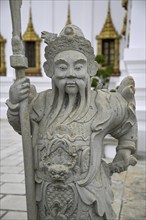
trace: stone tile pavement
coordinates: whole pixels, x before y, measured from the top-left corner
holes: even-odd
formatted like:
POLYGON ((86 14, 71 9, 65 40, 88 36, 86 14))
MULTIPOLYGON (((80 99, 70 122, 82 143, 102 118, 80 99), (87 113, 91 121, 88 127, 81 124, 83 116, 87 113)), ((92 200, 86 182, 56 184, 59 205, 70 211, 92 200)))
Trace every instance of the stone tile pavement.
MULTIPOLYGON (((1 120, 0 125, 1 130, 0 153, 1 162, 0 165, 0 220, 27 220, 26 207, 25 187, 24 180, 24 174, 23 157, 21 140, 21 136, 16 133, 13 130, 6 120, 1 120)), ((146 218, 146 168, 144 160, 140 160, 135 167, 130 167, 127 172, 124 172, 120 174, 114 174, 112 178, 112 186, 114 193, 115 197, 115 201, 113 205, 115 211, 117 215, 117 220, 145 220, 146 218)))
POLYGON ((27 219, 26 210, 26 202, 25 191, 24 176, 23 155, 22 151, 21 136, 19 135, 15 132, 13 130, 6 120, 2 120, 0 126, 1 137, 0 146, 0 201, 0 215, 2 220, 25 220, 27 219))

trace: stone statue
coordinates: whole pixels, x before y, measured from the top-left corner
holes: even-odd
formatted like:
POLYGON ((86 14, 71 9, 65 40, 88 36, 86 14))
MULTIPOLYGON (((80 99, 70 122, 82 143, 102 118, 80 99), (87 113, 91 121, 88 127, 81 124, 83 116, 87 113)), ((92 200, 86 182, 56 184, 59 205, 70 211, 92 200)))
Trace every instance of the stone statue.
POLYGON ((97 68, 93 49, 89 41, 85 39, 84 35, 79 28, 73 25, 67 25, 61 32, 59 36, 46 32, 42 32, 42 37, 47 44, 45 51, 46 62, 44 64, 44 70, 48 77, 52 78, 52 89, 37 93, 35 87, 31 85, 28 79, 24 78, 18 80, 10 87, 9 100, 7 100, 8 110, 8 118, 9 122, 20 135, 21 133, 19 107, 19 103, 28 97, 29 99, 29 109, 33 154, 35 179, 36 199, 39 220, 111 220, 115 219, 115 214, 112 208, 113 196, 111 188, 111 174, 115 172, 119 173, 127 170, 129 165, 135 165, 134 155, 136 150, 137 130, 137 126, 135 113, 134 86, 134 80, 129 76, 122 81, 116 92, 110 92, 107 90, 98 89, 95 91, 91 89, 90 77, 96 74, 97 68), (108 133, 118 140, 118 145, 116 149, 116 155, 111 164, 107 164, 102 158, 103 139, 108 133))

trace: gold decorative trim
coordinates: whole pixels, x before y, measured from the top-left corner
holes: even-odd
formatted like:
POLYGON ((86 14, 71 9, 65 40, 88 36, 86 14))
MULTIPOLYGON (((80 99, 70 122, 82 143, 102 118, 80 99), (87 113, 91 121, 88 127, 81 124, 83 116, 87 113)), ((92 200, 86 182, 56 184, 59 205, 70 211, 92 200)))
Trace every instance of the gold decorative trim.
POLYGON ((128 6, 128 0, 122 0, 122 7, 126 8, 124 9, 127 10, 128 6))
POLYGON ((105 23, 99 35, 96 36, 97 41, 99 39, 115 39, 120 38, 120 37, 113 24, 111 16, 110 3, 109 1, 108 4, 108 11, 105 23))
POLYGON ((71 20, 70 11, 70 0, 68 0, 68 11, 66 25, 67 25, 71 24, 71 20))
POLYGON ((40 47, 41 39, 36 33, 34 29, 33 23, 32 20, 32 14, 31 9, 30 7, 30 11, 29 22, 27 28, 24 34, 23 35, 22 40, 23 38, 24 43, 34 42, 35 44, 35 67, 30 67, 26 69, 26 75, 29 76, 42 76, 41 69, 40 64, 41 66, 40 59, 40 47))
POLYGON ((5 48, 6 38, 5 40, 1 34, 0 32, 0 76, 6 76, 6 70, 5 55, 5 48))
POLYGON ((123 25, 122 29, 121 34, 124 35, 126 34, 127 22, 127 13, 126 11, 123 21, 123 25))
POLYGON ((119 64, 119 51, 120 39, 121 37, 116 30, 113 23, 111 16, 110 1, 108 3, 108 10, 106 19, 103 27, 99 35, 96 36, 96 40, 98 41, 97 46, 97 53, 98 55, 102 55, 102 44, 104 40, 114 40, 114 52, 115 56, 113 70, 114 71, 112 75, 115 76, 116 76, 120 75, 119 64))
POLYGON ((122 0, 122 7, 124 7, 126 11, 125 14, 125 16, 123 20, 123 25, 122 29, 121 34, 124 35, 126 34, 127 24, 127 19, 128 15, 127 17, 128 13, 128 0, 122 0))

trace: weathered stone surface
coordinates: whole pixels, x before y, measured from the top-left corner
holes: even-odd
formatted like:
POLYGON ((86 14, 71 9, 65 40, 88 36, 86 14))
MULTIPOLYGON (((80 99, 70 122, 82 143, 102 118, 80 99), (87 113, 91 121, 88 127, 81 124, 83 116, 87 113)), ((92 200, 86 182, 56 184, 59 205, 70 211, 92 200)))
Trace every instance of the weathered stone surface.
POLYGON ((25 212, 8 212, 3 218, 2 216, 2 220, 27 220, 27 213, 25 212))
POLYGON ((24 179, 24 175, 20 174, 19 175, 17 174, 2 174, 1 177, 1 182, 15 182, 19 183, 23 181, 24 179))
POLYGON ((25 188, 24 184, 14 183, 16 184, 12 183, 6 183, 2 185, 1 188, 1 193, 4 194, 21 194, 21 195, 25 194, 25 188))
MULTIPOLYGON (((137 127, 136 124, 134 90, 134 82, 133 78, 129 76, 122 81, 115 93, 100 89, 94 90, 91 89, 90 77, 96 74, 97 68, 97 64, 95 61, 94 51, 89 41, 85 39, 80 29, 73 25, 69 25, 62 30, 59 36, 43 31, 42 36, 47 44, 45 51, 46 62, 44 64, 44 69, 46 73, 52 80, 52 90, 48 90, 38 94, 33 86, 30 86, 29 80, 24 78, 15 81, 13 85, 10 87, 9 100, 7 100, 9 122, 18 133, 22 133, 24 143, 32 137, 32 146, 29 146, 28 150, 33 148, 34 156, 30 158, 31 152, 27 152, 28 160, 25 164, 28 178, 32 165, 28 167, 29 163, 34 164, 35 179, 35 183, 31 182, 27 187, 29 193, 35 184, 36 192, 36 201, 30 205, 38 203, 38 220, 55 220, 59 219, 68 220, 113 220, 116 218, 112 207, 113 197, 111 186, 111 175, 116 172, 119 173, 127 169, 129 165, 135 165, 136 161, 134 155, 136 148, 137 127), (102 160, 103 154, 103 144, 104 138, 108 133, 117 139, 116 155, 111 164, 107 164, 102 160), (30 121, 32 132, 26 136, 24 135, 27 128, 22 126, 26 121, 26 113, 23 118, 21 107, 21 101, 28 98, 30 121)), ((122 197, 125 174, 122 174, 116 182, 113 181, 113 189, 120 187, 120 191, 119 195, 115 195, 119 204, 119 208, 117 213, 120 217, 120 202, 122 197)), ((9 162, 16 161, 13 156, 9 162)), ((26 197, 30 200, 30 192, 26 197)), ((3 176, 3 181, 7 178, 3 176)), ((30 213, 32 209, 28 207, 30 213)))
POLYGON ((1 209, 4 210, 9 210, 26 211, 26 200, 25 196, 18 196, 12 195, 9 195, 5 196, 5 197, 1 199, 1 209))
MULTIPOLYGON (((128 169, 129 174, 127 176, 126 173, 127 172, 124 172, 120 174, 114 174, 112 177, 113 186, 114 194, 114 210, 117 215, 121 214, 119 212, 119 211, 123 212, 122 211, 123 206, 122 205, 125 200, 125 198, 126 194, 123 193, 123 189, 124 188, 126 188, 127 183, 126 182, 125 175, 127 177, 131 176, 140 178, 143 183, 145 183, 145 174, 146 166, 144 161, 138 161, 137 165, 134 167, 128 167, 131 169, 128 169), (122 186, 121 183, 123 183, 123 188, 122 189, 122 186), (117 186, 120 185, 120 187, 117 186), (122 198, 121 196, 122 194, 122 198)), ((136 212, 132 214, 134 215, 132 216, 141 216, 139 215, 145 216, 145 209, 141 210, 140 208, 140 214, 139 211, 137 208, 137 204, 141 203, 142 201, 142 208, 145 201, 139 199, 140 197, 138 194, 143 194, 141 193, 146 192, 145 185, 143 189, 143 184, 139 184, 139 185, 135 187, 139 190, 137 194, 136 193, 137 197, 135 197, 135 200, 136 202, 132 212, 136 212)), ((9 138, 15 139, 18 141, 19 145, 22 143, 20 143, 21 139, 17 140, 17 133, 13 131, 8 123, 8 122, 3 120, 2 122, 1 120, 1 127, 5 128, 3 130, 2 128, 1 134, 2 136, 5 130, 5 133, 9 134, 9 138)), ((8 141, 7 146, 8 147, 13 148, 14 145, 15 147, 15 143, 12 143, 8 141)), ((125 207, 124 213, 129 213, 130 211, 128 205, 125 207)), ((2 214, 4 215, 8 212, 12 212, 10 207, 10 210, 4 211, 3 209, 2 214)), ((3 140, 7 140, 7 136, 3 136, 3 140)), ((0 194, 0 198, 4 197, 5 196, 4 194, 0 194)), ((106 159, 107 163, 109 163, 112 161, 106 159)), ((3 141, 1 141, 1 144, 0 149, 3 145, 3 141)), ((9 156, 9 152, 6 157, 8 160, 9 156)), ((120 220, 120 218, 121 217, 117 216, 117 220, 120 220)), ((11 218, 10 216, 10 220, 14 220, 16 218, 11 218)), ((6 170, 4 168, 3 173, 6 171, 7 173, 7 168, 6 170)), ((132 189, 128 186, 127 186, 130 191, 132 189)), ((17 206, 16 209, 14 213, 17 213, 17 206)), ((15 185, 19 184, 17 183, 11 183, 15 185)), ((0 186, 2 184, 2 185, 6 183, 1 183, 0 182, 0 186)), ((0 167, 0 171, 1 171, 3 167, 0 167)), ((127 220, 126 215, 124 220, 127 220)), ((22 148, 21 151, 20 153, 22 153, 22 148)), ((7 217, 4 218, 7 219, 7 217)), ((20 219, 23 220, 23 219, 24 218, 20 219)), ((1 210, 1 206, 0 207, 1 210)))
POLYGON ((4 166, 18 166, 22 161, 21 157, 20 159, 16 158, 18 159, 9 158, 8 162, 7 159, 5 159, 1 160, 1 165, 4 166))
POLYGON ((121 220, 142 220, 146 219, 146 175, 145 170, 146 166, 145 162, 143 162, 143 166, 142 168, 141 164, 137 164, 137 166, 133 168, 134 167, 129 167, 126 177, 125 181, 123 197, 121 214, 120 219, 121 220))
MULTIPOLYGON (((8 173, 13 174, 17 174, 23 171, 23 168, 21 167, 15 167, 17 166, 11 167, 13 166, 9 167, 8 166, 6 167, 1 166, 0 173, 6 173, 4 174, 8 173)), ((8 160, 7 155, 8 157, 9 153, 7 153, 6 160, 7 162, 8 160)))
POLYGON ((114 194, 114 198, 113 209, 115 210, 116 216, 116 220, 119 220, 120 218, 121 209, 123 197, 124 190, 124 186, 126 177, 126 172, 125 172, 118 174, 114 174, 112 177, 112 189, 114 194))
POLYGON ((4 211, 0 210, 0 218, 5 215, 6 211, 4 211))
POLYGON ((138 202, 134 200, 133 201, 129 201, 123 202, 123 206, 122 211, 120 216, 120 220, 145 220, 146 218, 146 201, 144 200, 138 200, 138 202), (136 211, 135 209, 136 207, 136 211))

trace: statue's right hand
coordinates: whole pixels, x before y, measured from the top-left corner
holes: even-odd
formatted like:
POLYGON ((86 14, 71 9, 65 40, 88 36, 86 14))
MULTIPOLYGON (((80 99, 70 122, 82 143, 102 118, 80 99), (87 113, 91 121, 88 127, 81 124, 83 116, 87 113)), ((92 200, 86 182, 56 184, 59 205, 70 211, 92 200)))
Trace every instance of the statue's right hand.
POLYGON ((12 104, 16 104, 27 98, 29 94, 30 90, 30 82, 28 78, 21 78, 23 79, 19 79, 14 82, 14 84, 10 87, 9 94, 9 99, 12 104))

